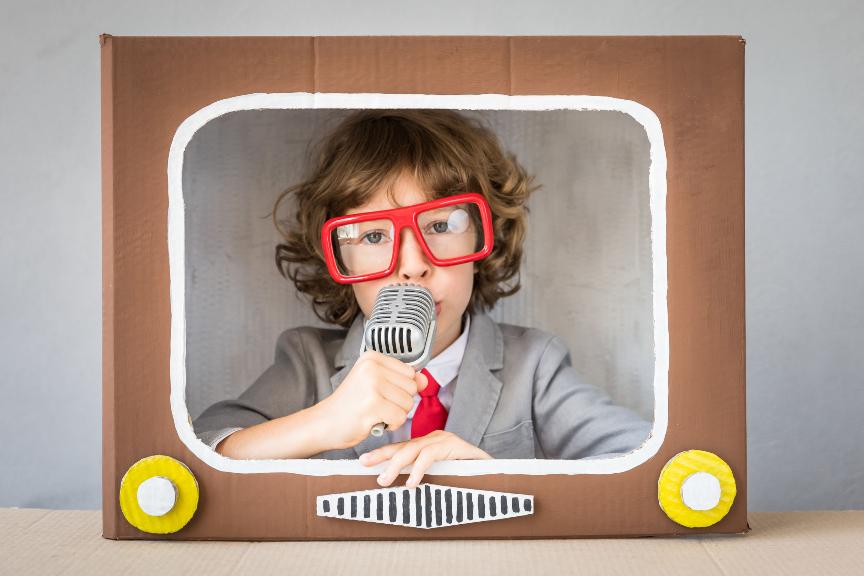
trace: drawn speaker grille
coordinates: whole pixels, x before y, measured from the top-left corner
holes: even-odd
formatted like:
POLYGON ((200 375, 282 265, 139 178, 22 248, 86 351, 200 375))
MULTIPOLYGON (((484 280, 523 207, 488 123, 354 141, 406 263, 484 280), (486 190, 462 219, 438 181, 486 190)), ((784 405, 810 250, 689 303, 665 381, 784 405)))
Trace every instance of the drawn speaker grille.
POLYGON ((429 484, 422 484, 414 488, 396 487, 318 496, 316 501, 317 515, 319 516, 428 529, 509 518, 534 514, 534 498, 530 495, 469 489, 429 484))

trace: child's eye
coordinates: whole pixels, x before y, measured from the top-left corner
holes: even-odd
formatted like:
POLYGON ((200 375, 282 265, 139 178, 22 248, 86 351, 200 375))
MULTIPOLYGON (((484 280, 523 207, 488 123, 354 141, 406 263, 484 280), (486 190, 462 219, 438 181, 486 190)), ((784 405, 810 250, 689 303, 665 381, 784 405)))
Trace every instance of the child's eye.
POLYGON ((361 243, 370 244, 378 244, 388 239, 385 233, 381 231, 376 230, 365 233, 361 238, 361 243))
POLYGON ((437 220, 429 223, 426 227, 427 232, 433 234, 440 234, 449 233, 460 234, 465 232, 468 227, 469 218, 468 213, 463 209, 459 208, 452 211, 448 216, 446 220, 437 220))
POLYGON ((438 221, 431 223, 429 227, 433 233, 444 233, 448 231, 449 227, 447 221, 438 221))

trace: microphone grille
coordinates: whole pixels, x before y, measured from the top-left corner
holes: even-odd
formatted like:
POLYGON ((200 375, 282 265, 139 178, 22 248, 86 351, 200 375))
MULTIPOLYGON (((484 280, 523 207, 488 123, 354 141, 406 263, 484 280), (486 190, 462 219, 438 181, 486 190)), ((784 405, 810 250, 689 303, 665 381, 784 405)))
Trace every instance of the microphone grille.
POLYGON ((428 289, 412 284, 394 284, 380 290, 364 332, 364 347, 396 358, 408 364, 425 362, 431 352, 431 342, 434 331, 435 310, 433 297, 428 289))

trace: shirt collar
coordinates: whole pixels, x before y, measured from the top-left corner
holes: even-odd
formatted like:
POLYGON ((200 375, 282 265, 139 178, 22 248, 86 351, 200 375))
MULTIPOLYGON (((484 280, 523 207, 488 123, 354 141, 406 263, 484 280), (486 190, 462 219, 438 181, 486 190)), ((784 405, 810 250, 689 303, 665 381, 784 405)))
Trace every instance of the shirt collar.
POLYGON ((465 324, 459 337, 444 350, 428 362, 425 368, 439 384, 443 388, 447 386, 457 376, 462 360, 467 343, 470 324, 470 314, 464 314, 465 324))

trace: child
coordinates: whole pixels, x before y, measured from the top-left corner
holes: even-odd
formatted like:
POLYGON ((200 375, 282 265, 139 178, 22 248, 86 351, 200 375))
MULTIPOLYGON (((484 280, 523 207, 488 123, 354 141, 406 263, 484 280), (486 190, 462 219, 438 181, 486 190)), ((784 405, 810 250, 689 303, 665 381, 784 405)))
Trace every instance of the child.
POLYGON ((497 323, 484 313, 500 298, 517 292, 528 197, 536 188, 514 157, 503 153, 494 134, 479 123, 447 110, 369 110, 352 113, 322 143, 310 178, 279 196, 294 195, 295 225, 275 251, 278 267, 300 292, 310 295, 316 316, 343 329, 295 328, 284 331, 277 341, 275 362, 239 398, 210 405, 193 424, 199 437, 218 452, 231 458, 356 458, 367 467, 390 461, 377 482, 390 485, 403 467, 414 464, 406 485, 415 487, 433 461, 448 459, 526 458, 573 459, 632 451, 647 439, 651 425, 627 409, 613 405, 602 391, 584 382, 571 364, 568 348, 561 338, 537 329, 497 323), (437 328, 430 361, 422 372, 392 357, 372 351, 359 354, 364 325, 380 289, 400 281, 427 287, 436 303, 437 328), (333 228, 333 234, 321 240, 325 222, 347 215, 360 215, 356 219, 333 228), (417 225, 394 229, 395 215, 409 216, 417 225), (370 429, 381 421, 388 427, 382 436, 370 435, 370 429))

